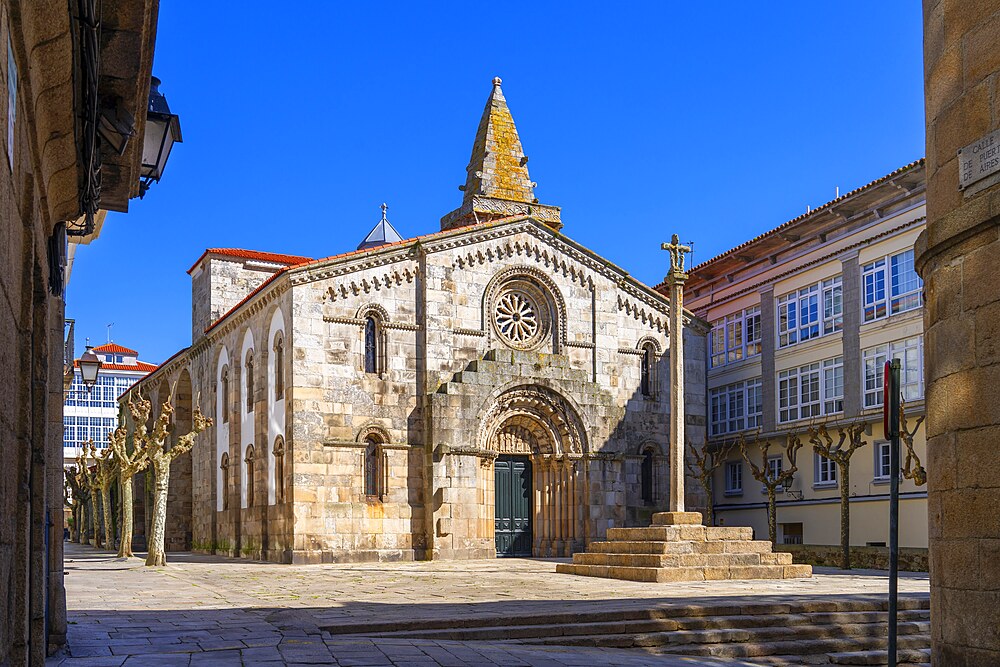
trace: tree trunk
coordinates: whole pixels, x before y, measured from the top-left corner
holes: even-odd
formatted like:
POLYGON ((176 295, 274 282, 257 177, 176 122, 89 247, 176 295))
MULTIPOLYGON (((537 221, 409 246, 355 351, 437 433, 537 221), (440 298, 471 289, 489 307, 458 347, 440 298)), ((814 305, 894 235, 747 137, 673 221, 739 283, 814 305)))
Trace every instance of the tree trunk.
POLYGON ((86 505, 87 504, 85 500, 79 504, 79 519, 76 536, 78 544, 86 544, 86 522, 87 518, 86 505))
POLYGON ((768 498, 767 502, 768 522, 768 527, 769 539, 772 544, 776 544, 776 495, 774 486, 767 486, 767 492, 768 498))
POLYGON ((706 487, 708 498, 706 506, 704 521, 705 526, 714 526, 714 493, 713 485, 710 480, 706 487))
POLYGON ((96 548, 102 548, 102 541, 100 529, 100 509, 99 494, 92 492, 90 501, 91 503, 91 512, 90 510, 92 528, 91 535, 91 544, 96 548))
POLYGON ((132 557, 134 555, 132 551, 133 517, 133 500, 132 477, 124 478, 120 481, 121 487, 122 504, 121 511, 121 519, 120 540, 118 556, 122 558, 132 557))
POLYGON ((839 464, 841 479, 840 478, 841 512, 841 536, 842 558, 842 569, 848 570, 851 569, 850 547, 850 508, 849 461, 845 464, 839 464))
POLYGON ((110 498, 110 485, 105 485, 101 487, 101 494, 103 510, 104 528, 104 545, 106 549, 113 549, 114 541, 114 528, 112 518, 112 512, 110 498))
POLYGON ((155 459, 153 463, 154 485, 154 503, 148 549, 147 566, 165 566, 166 562, 164 549, 166 508, 169 479, 170 463, 169 459, 160 465, 155 459))

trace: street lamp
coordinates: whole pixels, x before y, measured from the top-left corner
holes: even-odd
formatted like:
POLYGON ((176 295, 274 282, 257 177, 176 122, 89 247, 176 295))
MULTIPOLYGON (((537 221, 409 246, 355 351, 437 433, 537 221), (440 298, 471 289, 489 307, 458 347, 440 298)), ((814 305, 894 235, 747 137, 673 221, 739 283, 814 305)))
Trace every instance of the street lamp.
POLYGON ((87 345, 85 352, 77 362, 81 372, 83 382, 88 391, 96 384, 99 371, 102 365, 102 361, 97 355, 92 352, 93 346, 87 345))
POLYGON ((174 143, 181 143, 182 139, 179 118, 176 114, 171 113, 165 97, 158 89, 161 82, 155 75, 151 80, 147 117, 144 135, 141 171, 140 198, 144 196, 152 182, 160 180, 171 150, 174 143))

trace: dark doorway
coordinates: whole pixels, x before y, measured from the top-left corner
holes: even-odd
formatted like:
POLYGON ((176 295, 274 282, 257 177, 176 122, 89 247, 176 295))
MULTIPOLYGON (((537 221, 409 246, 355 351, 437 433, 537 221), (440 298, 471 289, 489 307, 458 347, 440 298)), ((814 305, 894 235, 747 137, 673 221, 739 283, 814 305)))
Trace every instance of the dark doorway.
POLYGON ((495 542, 498 557, 516 557, 531 556, 532 540, 531 463, 527 457, 500 455, 495 462, 495 542))

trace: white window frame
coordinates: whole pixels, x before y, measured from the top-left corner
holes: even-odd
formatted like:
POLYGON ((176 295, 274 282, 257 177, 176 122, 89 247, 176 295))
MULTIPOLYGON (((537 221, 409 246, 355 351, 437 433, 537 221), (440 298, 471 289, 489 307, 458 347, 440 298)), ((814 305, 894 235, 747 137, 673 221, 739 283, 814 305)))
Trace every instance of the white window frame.
POLYGON ((822 387, 823 399, 823 414, 834 414, 843 412, 844 408, 844 361, 842 356, 822 361, 823 371, 822 387))
MULTIPOLYGON (((780 475, 783 470, 783 455, 773 455, 768 457, 766 471, 768 479, 776 479, 778 475, 780 475)), ((783 485, 779 485, 775 487, 775 492, 783 492, 784 488, 783 485)), ((766 485, 762 485, 762 493, 766 493, 767 489, 766 485)))
POLYGON ((914 269, 914 249, 908 249, 878 258, 862 267, 862 322, 870 322, 919 308, 921 304, 922 281, 914 269))
POLYGON ((841 331, 843 326, 843 295, 842 276, 839 275, 782 295, 776 298, 776 326, 778 347, 783 348, 841 331))
POLYGON ((883 402, 883 383, 884 365, 887 360, 898 357, 901 362, 900 380, 903 399, 908 402, 915 402, 923 399, 924 394, 923 377, 923 336, 919 335, 865 349, 862 353, 862 380, 863 404, 865 409, 881 407, 883 402))
POLYGON ((837 473, 837 465, 833 460, 826 457, 817 452, 814 452, 814 486, 819 487, 836 486, 838 482, 837 473))
POLYGON ((749 380, 715 388, 709 391, 709 415, 710 419, 709 430, 711 435, 715 436, 760 427, 762 417, 762 378, 754 378, 749 380))
POLYGON ((873 469, 874 473, 873 477, 874 481, 883 482, 890 481, 891 473, 890 442, 886 441, 876 441, 874 444, 874 465, 873 469))
POLYGON ((725 495, 740 495, 743 493, 742 478, 742 461, 730 461, 726 463, 725 472, 725 495))
POLYGON ((720 367, 730 363, 734 363, 761 353, 761 331, 760 306, 758 305, 727 316, 714 322, 710 337, 710 361, 713 368, 720 367))
POLYGON ((785 423, 843 412, 844 387, 843 374, 843 356, 832 358, 777 372, 777 403, 779 423, 785 423))

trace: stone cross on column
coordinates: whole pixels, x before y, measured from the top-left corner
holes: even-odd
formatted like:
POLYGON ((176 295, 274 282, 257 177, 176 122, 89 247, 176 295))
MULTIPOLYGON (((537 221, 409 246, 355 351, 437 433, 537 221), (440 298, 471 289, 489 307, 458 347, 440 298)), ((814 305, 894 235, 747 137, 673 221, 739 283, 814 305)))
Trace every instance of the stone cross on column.
POLYGON ((691 247, 680 244, 678 235, 674 233, 670 243, 663 243, 660 248, 670 252, 671 265, 666 280, 669 289, 670 307, 670 395, 669 502, 668 511, 673 512, 684 512, 685 449, 684 426, 685 416, 684 393, 683 320, 683 286, 689 275, 684 271, 684 254, 691 252, 691 247))

